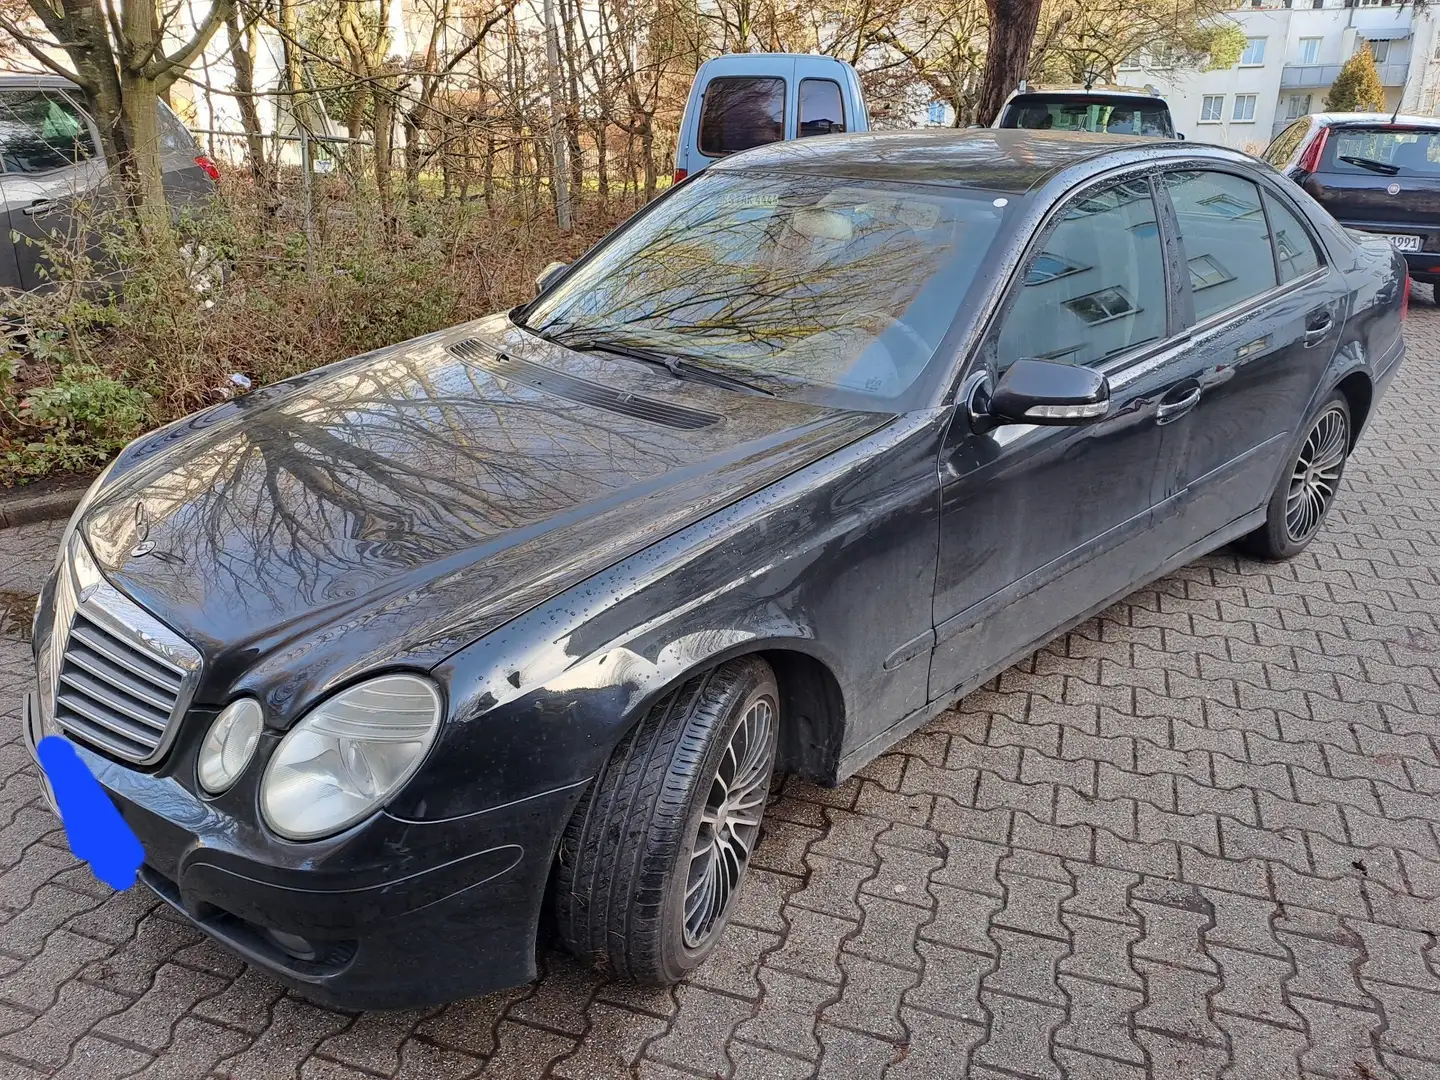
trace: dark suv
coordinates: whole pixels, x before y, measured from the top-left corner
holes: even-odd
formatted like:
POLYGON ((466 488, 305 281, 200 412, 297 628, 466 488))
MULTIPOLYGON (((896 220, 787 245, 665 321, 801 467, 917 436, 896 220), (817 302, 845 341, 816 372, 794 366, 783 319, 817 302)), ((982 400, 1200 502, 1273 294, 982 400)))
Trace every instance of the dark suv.
MULTIPOLYGON (((82 96, 75 85, 57 76, 0 74, 0 288, 31 290, 47 282, 42 249, 33 242, 57 232, 66 236, 75 224, 71 217, 78 199, 105 193, 108 177, 96 127, 84 108, 82 96)), ((182 122, 163 102, 158 103, 160 148, 166 196, 174 208, 209 193, 218 177, 215 165, 202 152, 182 122)))
POLYGON ((1335 113, 1308 116, 1295 121, 1274 139, 1263 156, 1270 164, 1300 185, 1344 226, 1384 236, 1405 256, 1412 279, 1431 284, 1440 283, 1440 119, 1390 114, 1335 113))

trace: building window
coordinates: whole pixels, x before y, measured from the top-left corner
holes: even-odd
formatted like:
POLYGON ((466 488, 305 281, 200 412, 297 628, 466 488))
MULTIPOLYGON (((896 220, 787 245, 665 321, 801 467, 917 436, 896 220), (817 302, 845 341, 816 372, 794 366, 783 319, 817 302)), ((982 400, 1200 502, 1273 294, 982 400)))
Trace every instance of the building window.
POLYGON ((1319 60, 1320 47, 1322 39, 1318 37, 1308 37, 1299 39, 1299 63, 1304 65, 1317 64, 1319 60))
POLYGON ((1248 95, 1236 95, 1231 119, 1238 122, 1253 122, 1255 114, 1255 108, 1257 95, 1250 94, 1248 95))
POLYGON ((1118 70, 1139 70, 1141 67, 1140 55, 1137 51, 1124 59, 1118 66, 1118 70))
POLYGON ((1364 41, 1360 42, 1361 47, 1368 43, 1376 64, 1382 64, 1386 62, 1388 58, 1389 49, 1391 44, 1390 40, 1373 40, 1368 42, 1364 41))
POLYGON ((1205 95, 1202 100, 1202 108, 1200 118, 1200 123, 1208 123, 1219 122, 1222 117, 1224 95, 1205 95))
POLYGON ((1287 101, 1286 119, 1293 120, 1309 114, 1311 106, 1312 95, 1308 94, 1290 94, 1287 101))
POLYGON ((1241 66, 1255 66, 1263 64, 1266 39, 1262 37, 1247 38, 1247 45, 1239 62, 1241 66))

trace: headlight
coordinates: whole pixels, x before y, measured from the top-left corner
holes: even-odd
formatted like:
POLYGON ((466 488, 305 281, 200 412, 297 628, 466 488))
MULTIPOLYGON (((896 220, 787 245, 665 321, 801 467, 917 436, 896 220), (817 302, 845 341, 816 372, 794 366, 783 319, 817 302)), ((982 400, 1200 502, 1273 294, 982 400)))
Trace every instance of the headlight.
POLYGON ((224 708, 211 726, 200 749, 197 765, 198 780, 205 791, 213 795, 226 791, 244 770, 253 755, 263 730, 263 710, 254 698, 240 698, 224 708))
POLYGON ((91 504, 100 491, 119 459, 118 457, 106 466, 83 495, 72 514, 62 534, 55 562, 52 571, 52 575, 59 572, 71 540, 83 515, 87 512, 91 504))
POLYGON ((336 833, 364 818, 395 794, 421 763, 441 724, 440 693, 428 679, 409 674, 378 677, 344 691, 312 710, 286 735, 267 765, 260 792, 262 815, 273 830, 291 840, 310 840, 336 833))

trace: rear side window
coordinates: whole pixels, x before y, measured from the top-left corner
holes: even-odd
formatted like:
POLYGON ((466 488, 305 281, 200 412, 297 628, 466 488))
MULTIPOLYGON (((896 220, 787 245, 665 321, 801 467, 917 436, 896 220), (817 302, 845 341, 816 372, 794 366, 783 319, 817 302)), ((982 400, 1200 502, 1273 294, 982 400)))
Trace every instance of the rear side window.
POLYGON ((1165 174, 1165 183, 1177 216, 1188 266, 1197 320, 1201 320, 1277 287, 1276 271, 1259 190, 1255 183, 1231 174, 1209 171, 1185 171, 1165 174))
POLYGON ((1002 370, 1021 357, 1094 366, 1140 345, 1163 338, 1166 332, 1166 301, 1164 263, 1153 200, 1148 183, 1142 179, 1088 192, 1067 207, 1041 250, 1026 262, 1018 295, 1004 317, 998 339, 997 364, 1002 370))
POLYGON ((160 145, 163 150, 188 154, 194 154, 197 148, 191 135, 183 123, 168 106, 161 101, 158 105, 158 125, 160 145))
POLYGON ((843 98, 839 84, 829 79, 803 79, 799 86, 799 137, 844 132, 846 128, 843 98))
POLYGON ((708 156, 721 156, 784 139, 786 81, 782 78, 722 77, 712 80, 706 88, 699 127, 699 150, 708 156))
POLYGON ((1364 128, 1332 128, 1325 149, 1323 168, 1327 171, 1377 175, 1440 175, 1440 132, 1377 126, 1364 128))
POLYGON ((70 100, 59 93, 39 90, 7 90, 0 93, 0 163, 6 173, 37 173, 62 168, 93 157, 96 152, 87 120, 70 100))
POLYGON ((1281 168, 1287 163, 1304 140, 1309 124, 1308 120, 1302 119, 1286 128, 1272 143, 1264 155, 1266 162, 1277 168, 1281 168))
POLYGON ((1263 195, 1282 283, 1304 276, 1320 266, 1319 252, 1309 234, 1294 212, 1278 198, 1267 191, 1263 195))

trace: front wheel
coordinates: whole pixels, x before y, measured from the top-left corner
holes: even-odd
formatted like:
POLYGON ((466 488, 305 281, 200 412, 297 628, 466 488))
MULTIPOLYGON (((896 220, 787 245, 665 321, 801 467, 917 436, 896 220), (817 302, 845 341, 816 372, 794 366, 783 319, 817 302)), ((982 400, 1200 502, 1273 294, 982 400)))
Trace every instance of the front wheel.
POLYGON ((703 961, 722 934, 748 870, 774 770, 780 714, 777 682, 768 664, 753 656, 726 663, 692 679, 653 708, 623 739, 580 802, 562 837, 558 859, 555 902, 560 936, 572 953, 604 972, 642 982, 666 984, 679 981, 703 961))
POLYGON ((1346 397, 1337 390, 1321 406, 1308 423, 1298 449, 1268 504, 1266 523, 1245 539, 1245 548, 1259 557, 1272 560, 1288 559, 1302 551, 1318 532, 1333 505, 1351 446, 1351 413, 1346 397))

